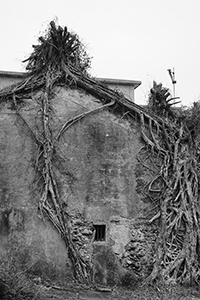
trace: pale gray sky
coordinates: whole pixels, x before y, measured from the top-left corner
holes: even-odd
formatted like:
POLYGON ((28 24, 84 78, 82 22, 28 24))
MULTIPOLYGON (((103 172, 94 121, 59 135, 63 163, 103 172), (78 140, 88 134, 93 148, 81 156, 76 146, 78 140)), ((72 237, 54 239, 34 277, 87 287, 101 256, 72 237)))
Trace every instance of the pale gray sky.
POLYGON ((177 83, 176 90, 184 105, 188 105, 194 101, 200 100, 200 0, 55 0, 1 0, 0 19, 1 52, 0 61, 0 70, 24 71, 21 61, 32 52, 31 46, 37 42, 37 37, 44 31, 51 20, 57 17, 60 25, 76 32, 87 46, 88 52, 93 58, 91 72, 93 76, 137 80, 142 80, 142 85, 136 91, 136 102, 144 104, 153 81, 161 82, 172 90, 172 86, 167 69, 175 67, 177 83))

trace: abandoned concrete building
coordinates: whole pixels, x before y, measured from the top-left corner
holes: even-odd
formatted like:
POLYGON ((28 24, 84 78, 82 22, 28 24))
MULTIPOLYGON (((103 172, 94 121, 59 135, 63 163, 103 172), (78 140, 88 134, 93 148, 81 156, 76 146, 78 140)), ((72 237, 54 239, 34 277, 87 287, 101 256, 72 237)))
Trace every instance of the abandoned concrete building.
POLYGON ((126 276, 126 272, 145 276, 151 263, 155 236, 153 230, 141 222, 145 211, 150 205, 145 196, 144 188, 149 179, 150 174, 138 158, 139 153, 141 158, 144 145, 138 120, 142 114, 148 114, 144 109, 134 103, 134 91, 140 85, 140 81, 106 79, 100 78, 93 79, 82 76, 80 80, 74 80, 70 85, 61 80, 53 85, 48 112, 41 111, 42 88, 40 84, 40 76, 36 84, 26 73, 6 72, 1 71, 0 76, 0 97, 5 100, 0 102, 0 155, 1 159, 0 194, 0 256, 8 255, 9 251, 13 252, 20 263, 36 275, 63 278, 72 278, 73 262, 77 252, 82 266, 88 265, 92 273, 92 280, 103 285, 116 284, 126 276), (43 144, 44 132, 51 126, 48 139, 43 144), (47 143, 50 150, 45 150, 47 143), (41 117, 45 122, 42 126, 41 117), (52 157, 47 160, 50 152, 52 157), (48 184, 49 190, 45 189, 48 184))
MULTIPOLYGON (((143 211, 147 205, 143 199, 141 184, 145 179, 144 171, 138 161, 137 156, 143 145, 140 135, 140 130, 136 121, 131 123, 125 117, 127 111, 118 112, 114 110, 98 109, 102 105, 97 98, 80 88, 74 89, 58 86, 54 88, 54 95, 52 101, 52 122, 54 130, 53 135, 58 135, 60 126, 67 120, 93 109, 97 109, 96 113, 87 116, 68 129, 59 140, 59 157, 55 162, 55 171, 62 200, 62 207, 70 217, 72 236, 82 256, 87 260, 93 260, 94 280, 102 284, 109 284, 116 283, 120 274, 119 265, 123 268, 134 268, 139 271, 151 261, 148 256, 150 254, 148 238, 142 230, 135 225, 136 220, 143 215, 143 211)), ((64 274, 70 274, 70 264, 65 245, 60 236, 48 221, 45 221, 38 217, 37 202, 38 192, 36 188, 36 182, 34 169, 36 148, 27 128, 20 127, 23 122, 13 111, 12 106, 8 103, 2 103, 0 113, 0 146, 1 166, 0 235, 1 239, 0 254, 5 254, 12 240, 17 241, 19 251, 29 267, 40 273, 53 273, 60 277, 64 274)), ((20 108, 20 114, 34 133, 40 126, 40 110, 38 104, 33 95, 32 99, 25 99, 23 104, 20 108)), ((4 87, 23 80, 25 74, 21 73, 0 72, 0 85, 4 87)), ((132 95, 140 82, 126 81, 133 88, 132 95)), ((139 110, 140 108, 128 100, 129 107, 134 106, 139 110)))

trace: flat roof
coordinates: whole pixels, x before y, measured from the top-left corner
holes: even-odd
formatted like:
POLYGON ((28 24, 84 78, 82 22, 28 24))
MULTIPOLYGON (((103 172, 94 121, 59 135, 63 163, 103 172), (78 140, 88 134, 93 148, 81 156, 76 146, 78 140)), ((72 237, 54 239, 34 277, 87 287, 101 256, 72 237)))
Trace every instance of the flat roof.
MULTIPOLYGON (((99 82, 101 83, 115 85, 134 86, 132 87, 137 88, 141 83, 141 81, 130 80, 124 79, 104 78, 101 78, 97 77, 95 79, 99 82)), ((0 71, 0 77, 5 77, 20 78, 24 78, 27 74, 26 72, 22 72, 8 71, 0 71)))
POLYGON ((10 77, 19 78, 23 78, 25 77, 27 73, 26 72, 22 72, 6 71, 0 71, 0 77, 10 77))
POLYGON ((102 83, 114 85, 123 85, 128 86, 126 85, 132 86, 136 88, 140 85, 141 85, 141 81, 129 80, 125 79, 121 79, 105 78, 98 78, 97 76, 96 80, 102 83))

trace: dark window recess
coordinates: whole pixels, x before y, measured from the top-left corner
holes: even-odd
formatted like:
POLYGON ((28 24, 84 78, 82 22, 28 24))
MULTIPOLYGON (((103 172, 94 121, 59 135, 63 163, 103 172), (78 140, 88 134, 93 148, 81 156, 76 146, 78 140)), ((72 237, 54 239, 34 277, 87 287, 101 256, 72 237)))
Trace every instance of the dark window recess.
POLYGON ((106 231, 106 225, 94 225, 95 231, 96 231, 95 234, 95 239, 93 240, 98 241, 105 241, 106 231))

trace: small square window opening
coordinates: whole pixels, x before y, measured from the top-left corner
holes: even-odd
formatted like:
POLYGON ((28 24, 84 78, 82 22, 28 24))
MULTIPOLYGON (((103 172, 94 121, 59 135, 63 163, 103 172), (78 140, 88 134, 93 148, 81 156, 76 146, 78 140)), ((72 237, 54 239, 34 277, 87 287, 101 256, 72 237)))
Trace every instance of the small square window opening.
POLYGON ((95 231, 96 231, 95 233, 95 237, 94 241, 105 241, 106 235, 106 225, 94 225, 95 231))

